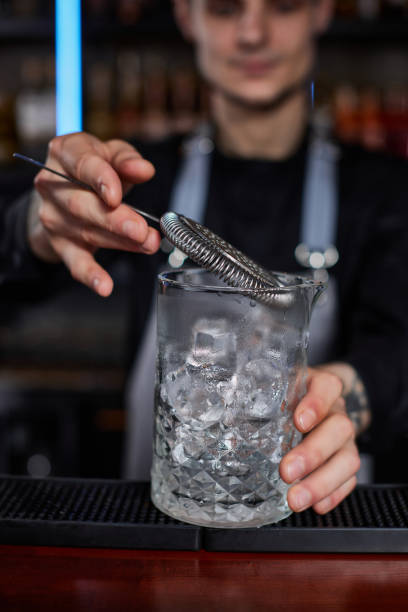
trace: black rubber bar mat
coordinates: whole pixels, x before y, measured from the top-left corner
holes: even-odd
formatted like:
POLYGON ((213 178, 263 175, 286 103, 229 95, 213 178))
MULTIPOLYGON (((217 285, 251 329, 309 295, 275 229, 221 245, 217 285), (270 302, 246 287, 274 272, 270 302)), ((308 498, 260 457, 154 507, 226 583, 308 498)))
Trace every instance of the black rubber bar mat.
POLYGON ((256 529, 231 530, 227 529, 206 529, 203 535, 203 547, 210 551, 294 552, 351 553, 408 553, 408 485, 372 485, 370 486, 359 486, 335 509, 324 515, 318 515, 311 508, 301 513, 295 513, 277 524, 269 525, 256 529))
POLYGON ((65 479, 54 478, 44 479, 5 476, 0 478, 0 544, 7 544, 175 550, 196 550, 203 548, 210 551, 261 552, 408 553, 408 485, 384 485, 360 486, 334 510, 322 517, 311 510, 292 515, 278 524, 250 529, 205 529, 174 520, 157 510, 151 502, 148 484, 124 481, 65 479))
POLYGON ((179 550, 199 550, 201 546, 201 528, 172 519, 158 510, 150 501, 150 484, 125 481, 67 479, 32 479, 21 477, 0 477, 0 544, 7 544, 144 549, 179 550))

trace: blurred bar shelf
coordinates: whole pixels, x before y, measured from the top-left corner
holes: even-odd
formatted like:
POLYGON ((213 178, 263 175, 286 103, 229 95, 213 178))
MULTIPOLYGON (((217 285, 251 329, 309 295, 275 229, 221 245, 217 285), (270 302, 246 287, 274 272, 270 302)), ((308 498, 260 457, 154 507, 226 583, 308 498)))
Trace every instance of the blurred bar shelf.
POLYGON ((115 367, 84 367, 80 368, 73 365, 64 367, 49 367, 21 366, 2 368, 0 375, 0 390, 2 394, 41 391, 69 391, 83 393, 95 391, 102 392, 115 392, 120 394, 124 386, 126 373, 123 368, 115 367))
MULTIPOLYGON (((129 25, 105 20, 96 20, 91 23, 89 19, 84 18, 84 40, 90 42, 98 42, 102 40, 118 42, 137 43, 141 38, 144 42, 148 37, 163 37, 171 40, 182 39, 173 20, 164 15, 160 15, 156 17, 151 16, 141 19, 139 23, 129 25)), ((336 19, 326 35, 321 38, 323 43, 363 43, 368 42, 395 43, 408 45, 408 18, 398 20, 384 19, 374 20, 344 19, 336 19)), ((23 19, 3 18, 0 22, 0 43, 5 44, 33 42, 42 42, 51 40, 54 34, 54 20, 49 18, 23 19)))
MULTIPOLYGON (((102 40, 109 42, 115 41, 132 42, 137 44, 139 38, 145 40, 149 37, 163 37, 171 39, 181 38, 174 22, 162 18, 141 20, 138 24, 125 24, 104 20, 96 20, 91 23, 85 19, 83 27, 84 42, 98 42, 102 40)), ((0 20, 0 44, 11 44, 33 42, 50 42, 54 36, 54 20, 49 18, 21 19, 6 18, 0 20)))
POLYGON ((408 18, 397 20, 393 20, 384 18, 375 20, 347 19, 336 19, 326 34, 321 39, 323 43, 378 43, 400 43, 408 44, 408 18))
POLYGON ((44 42, 50 42, 54 36, 54 20, 49 18, 22 19, 12 18, 4 18, 0 20, 0 44, 15 44, 35 42, 39 43, 44 42))

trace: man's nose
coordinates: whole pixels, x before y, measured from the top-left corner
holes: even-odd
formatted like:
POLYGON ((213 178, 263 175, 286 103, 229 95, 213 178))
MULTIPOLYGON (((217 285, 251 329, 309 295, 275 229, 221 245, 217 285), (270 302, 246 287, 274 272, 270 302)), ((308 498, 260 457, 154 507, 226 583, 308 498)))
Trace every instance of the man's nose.
POLYGON ((256 6, 248 6, 243 12, 239 21, 238 28, 238 40, 241 45, 253 47, 258 47, 266 42, 268 34, 268 20, 265 8, 258 5, 256 6))

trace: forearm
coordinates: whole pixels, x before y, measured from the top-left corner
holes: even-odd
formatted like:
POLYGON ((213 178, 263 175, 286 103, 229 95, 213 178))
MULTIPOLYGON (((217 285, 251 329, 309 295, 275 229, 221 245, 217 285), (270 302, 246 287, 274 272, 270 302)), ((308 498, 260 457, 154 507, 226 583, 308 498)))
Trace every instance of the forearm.
POLYGON ((367 429, 371 422, 371 412, 368 397, 363 383, 357 372, 353 367, 346 363, 339 362, 320 365, 319 369, 330 372, 338 376, 343 384, 342 396, 345 401, 345 405, 347 414, 353 423, 356 432, 356 436, 360 434, 367 429))

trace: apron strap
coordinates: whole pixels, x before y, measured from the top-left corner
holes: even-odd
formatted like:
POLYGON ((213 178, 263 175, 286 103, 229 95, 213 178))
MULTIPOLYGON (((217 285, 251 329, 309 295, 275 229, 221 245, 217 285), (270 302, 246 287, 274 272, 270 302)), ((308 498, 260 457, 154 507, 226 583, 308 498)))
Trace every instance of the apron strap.
POLYGON ((306 165, 305 182, 303 194, 300 234, 300 242, 295 251, 295 257, 302 266, 315 269, 332 267, 338 260, 339 255, 335 245, 337 226, 338 207, 337 198, 337 162, 339 154, 337 147, 321 136, 314 136, 310 145, 306 165))
POLYGON ((336 282, 333 276, 328 275, 327 270, 337 262, 339 256, 335 243, 337 228, 338 209, 337 174, 338 149, 323 136, 316 135, 311 142, 307 162, 303 197, 300 235, 301 241, 295 251, 295 256, 298 262, 304 266, 314 270, 314 275, 328 282, 327 288, 313 309, 309 329, 308 363, 312 365, 323 363, 330 357, 332 347, 336 337, 338 321, 338 295, 336 282))
POLYGON ((204 219, 208 191, 211 155, 214 148, 213 142, 211 138, 211 129, 209 125, 203 124, 194 134, 194 135, 183 144, 183 161, 171 194, 169 210, 184 215, 202 223, 204 219))

